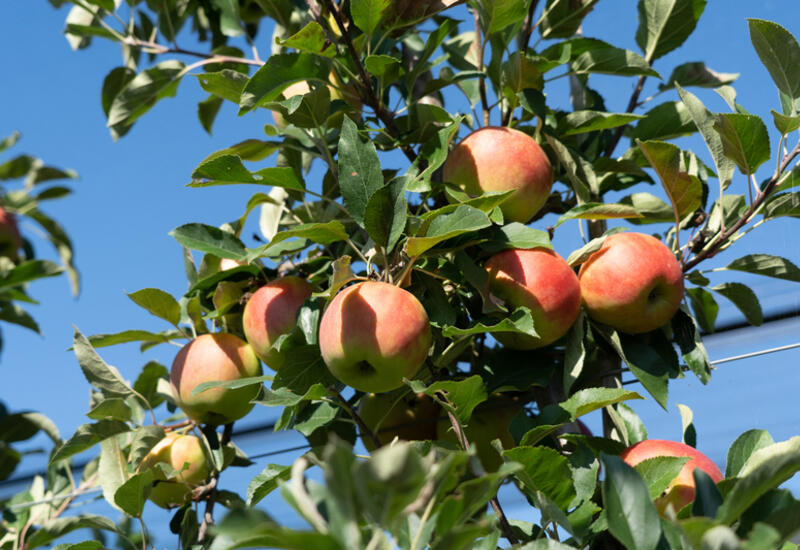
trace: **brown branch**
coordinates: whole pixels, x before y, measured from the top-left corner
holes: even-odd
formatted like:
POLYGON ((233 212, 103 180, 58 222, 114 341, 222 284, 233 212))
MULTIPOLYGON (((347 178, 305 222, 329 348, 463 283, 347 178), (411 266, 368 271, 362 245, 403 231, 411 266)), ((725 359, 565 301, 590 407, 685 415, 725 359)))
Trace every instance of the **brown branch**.
MULTIPOLYGON (((636 107, 646 79, 647 75, 641 75, 627 106, 626 113, 632 113, 636 107)), ((611 142, 609 143, 604 152, 604 156, 610 156, 613 152, 621 139, 627 126, 626 124, 622 126, 618 127, 611 142)))
MULTIPOLYGON (((480 26, 480 18, 477 8, 474 12, 475 34, 474 46, 476 51, 478 67, 478 71, 483 72, 484 68, 483 59, 483 49, 480 26)), ((489 126, 490 120, 490 114, 489 109, 485 79, 482 75, 479 80, 479 90, 481 99, 483 114, 483 126, 489 126)))
MULTIPOLYGON (((206 505, 202 521, 198 531, 198 543, 203 543, 207 535, 209 527, 214 523, 213 513, 218 492, 217 489, 220 473, 216 472, 207 484, 194 490, 192 497, 197 500, 206 499, 206 505)), ((230 442, 233 432, 233 422, 225 425, 219 442, 220 446, 224 446, 230 442)))
POLYGON ((367 436, 377 449, 382 446, 378 438, 372 430, 365 424, 363 420, 348 402, 343 398, 339 392, 329 388, 328 392, 337 402, 351 417, 357 425, 362 436, 367 436))
MULTIPOLYGON (((508 540, 511 545, 516 545, 518 542, 509 523, 496 495, 489 501, 498 519, 503 536, 508 540)), ((446 408, 447 414, 458 441, 463 450, 469 450, 470 445, 465 433, 458 420, 452 412, 446 408)), ((447 403, 446 397, 440 391, 436 396, 444 402, 447 403)))
POLYGON ((792 151, 784 157, 777 172, 771 177, 764 189, 760 191, 739 219, 729 228, 717 234, 717 238, 713 239, 709 245, 684 264, 683 271, 685 273, 706 259, 713 256, 726 242, 726 241, 745 225, 751 221, 753 217, 775 188, 782 174, 793 160, 800 154, 800 141, 792 151))
POLYGON ((528 48, 533 29, 535 28, 533 20, 534 14, 539 0, 532 0, 523 26, 521 46, 521 49, 524 53, 528 48))
MULTIPOLYGON (((370 79, 350 36, 348 27, 344 23, 340 10, 331 0, 323 0, 326 7, 333 16, 349 54, 355 65, 361 82, 359 89, 363 102, 372 108, 393 138, 398 139, 401 133, 394 121, 394 114, 386 109, 379 100, 371 84, 370 79)), ((398 145, 410 162, 414 162, 417 156, 412 147, 406 144, 398 145)))
POLYGON ((151 41, 145 41, 132 36, 126 36, 124 42, 127 46, 143 48, 150 51, 147 53, 162 54, 171 53, 196 57, 213 62, 226 63, 241 63, 262 67, 266 63, 261 60, 230 56, 224 56, 184 49, 176 46, 170 47, 151 41))

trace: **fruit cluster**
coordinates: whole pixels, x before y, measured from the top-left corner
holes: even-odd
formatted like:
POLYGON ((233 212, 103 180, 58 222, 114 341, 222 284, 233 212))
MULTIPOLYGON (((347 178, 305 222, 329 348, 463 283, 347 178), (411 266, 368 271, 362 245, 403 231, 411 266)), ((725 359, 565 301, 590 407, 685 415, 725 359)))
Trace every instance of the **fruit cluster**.
MULTIPOLYGON (((618 233, 606 237, 601 247, 589 256, 577 274, 563 258, 548 248, 510 249, 494 254, 485 263, 489 291, 509 309, 528 308, 537 334, 497 333, 496 338, 503 346, 523 351, 557 343, 576 321, 582 308, 596 321, 626 333, 642 333, 662 327, 676 313, 683 296, 683 275, 679 264, 672 252, 658 239, 641 233, 618 233)), ((411 292, 391 283, 364 280, 343 288, 332 298, 320 321, 318 339, 321 356, 331 373, 341 382, 367 395, 361 399, 360 416, 376 438, 363 441, 369 449, 399 439, 454 441, 453 429, 437 403, 429 396, 401 390, 403 380, 415 378, 427 360, 433 341, 430 321, 424 307, 411 292)), ((202 334, 181 349, 171 367, 171 385, 175 402, 193 422, 219 425, 231 423, 249 413, 259 385, 232 388, 221 386, 195 391, 203 382, 240 380, 262 374, 260 360, 275 371, 285 366, 288 352, 275 345, 295 328, 298 312, 314 291, 310 282, 295 276, 285 276, 260 287, 248 297, 240 322, 246 341, 231 333, 202 334)), ((500 207, 505 220, 527 224, 548 200, 553 178, 551 163, 535 139, 520 131, 488 126, 469 135, 450 152, 442 173, 452 201, 465 192, 470 198, 492 191, 512 191, 500 207)), ((159 477, 160 489, 150 497, 161 506, 180 504, 209 472, 195 436, 170 436, 153 449, 143 465, 165 462, 181 473, 175 478, 159 477), (181 471, 185 460, 190 469, 181 471)), ((497 394, 476 408, 464 434, 474 444, 485 469, 496 470, 503 460, 490 442, 497 438, 506 449, 515 445, 508 426, 523 406, 507 395, 497 394)), ((220 283, 214 297, 216 308, 241 300, 242 289, 234 283, 220 283)), ((676 479, 671 502, 683 502, 692 483, 690 471, 676 479)), ((632 447, 625 458, 633 463, 653 454, 632 447)), ((666 445, 662 454, 689 452, 666 445)), ((220 263, 216 270, 238 267, 220 263)))

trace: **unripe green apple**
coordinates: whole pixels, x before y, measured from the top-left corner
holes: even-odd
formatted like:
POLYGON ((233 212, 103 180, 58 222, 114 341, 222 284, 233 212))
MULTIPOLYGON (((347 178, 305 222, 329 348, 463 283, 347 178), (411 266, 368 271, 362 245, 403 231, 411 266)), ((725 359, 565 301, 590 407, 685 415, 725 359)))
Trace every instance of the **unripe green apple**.
POLYGON ((262 368, 257 356, 251 346, 236 336, 228 333, 201 334, 182 348, 173 361, 170 378, 173 395, 176 403, 186 414, 189 418, 197 422, 218 425, 230 423, 246 415, 254 407, 250 402, 259 392, 258 384, 234 389, 220 387, 211 388, 192 396, 193 390, 201 383, 213 381, 229 381, 262 375, 262 368))
POLYGON ((281 335, 289 333, 295 326, 298 312, 303 303, 311 296, 313 289, 306 280, 293 276, 287 276, 268 283, 257 290, 250 298, 245 306, 243 320, 244 331, 247 341, 268 367, 277 371, 285 361, 284 355, 271 347, 281 335))
POLYGON ((648 332, 660 327, 669 321, 677 311, 683 298, 684 284, 681 266, 669 248, 656 238, 642 233, 617 233, 607 237, 599 250, 592 254, 579 270, 579 278, 583 303, 590 317, 619 331, 632 334, 648 332))
POLYGON ((632 445, 619 455, 629 466, 634 466, 645 460, 656 457, 689 457, 690 459, 683 467, 676 478, 671 482, 663 495, 655 500, 656 507, 663 516, 668 506, 672 506, 675 513, 694 500, 695 492, 695 486, 693 474, 694 470, 698 468, 708 474, 715 483, 719 482, 724 477, 720 470, 707 456, 688 445, 673 441, 666 440, 648 439, 632 445))
MULTIPOLYGON (((376 436, 382 446, 391 443, 395 437, 405 441, 424 440, 434 440, 437 436, 437 420, 441 414, 440 407, 432 398, 424 394, 405 393, 401 398, 396 392, 379 394, 371 393, 364 396, 359 407, 359 415, 366 425, 376 436)), ((362 440, 366 448, 371 452, 376 448, 371 438, 362 436, 362 440)))
POLYGON ((530 309, 538 337, 512 333, 497 333, 493 335, 505 346, 514 349, 535 349, 552 343, 565 334, 575 321, 580 311, 581 293, 578 278, 563 258, 553 251, 545 248, 505 250, 491 257, 485 265, 489 275, 489 286, 492 293, 503 300, 512 308, 524 306, 530 309))
POLYGON ((204 483, 210 472, 200 441, 196 436, 179 434, 174 432, 167 435, 152 448, 139 465, 138 471, 144 471, 153 467, 158 463, 164 463, 170 466, 178 472, 177 476, 167 478, 160 468, 154 468, 154 482, 149 496, 150 500, 160 507, 168 508, 182 505, 189 497, 193 488, 204 483))
POLYGON ((552 167, 545 153, 534 139, 521 131, 504 127, 484 127, 468 135, 449 154, 443 168, 444 181, 453 184, 471 196, 478 196, 491 191, 515 191, 500 207, 506 222, 527 223, 544 205, 550 193, 553 180, 552 167))
POLYGON ((403 378, 412 378, 425 362, 432 339, 429 319, 423 307, 413 294, 396 286, 387 283, 370 281, 357 283, 342 290, 331 302, 320 321, 319 343, 322 356, 331 373, 339 380, 360 391, 380 393, 400 388, 403 378))
POLYGON ((22 240, 14 214, 7 211, 0 206, 0 257, 7 257, 13 259, 17 259, 17 253, 22 244, 22 240))
MULTIPOLYGON (((464 433, 468 442, 475 445, 477 456, 485 470, 489 472, 496 472, 503 463, 503 458, 491 444, 493 440, 499 439, 503 449, 509 449, 515 447, 515 442, 510 431, 511 420, 519 413, 521 407, 517 401, 507 396, 497 394, 476 407, 464 429, 464 433)), ((438 439, 459 445, 458 440, 449 419, 438 421, 437 428, 438 439)))

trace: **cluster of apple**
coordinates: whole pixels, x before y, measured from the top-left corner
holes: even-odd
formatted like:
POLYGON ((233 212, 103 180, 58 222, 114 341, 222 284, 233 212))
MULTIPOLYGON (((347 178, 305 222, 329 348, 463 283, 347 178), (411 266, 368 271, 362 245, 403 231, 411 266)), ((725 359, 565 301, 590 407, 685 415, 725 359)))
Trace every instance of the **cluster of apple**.
MULTIPOLYGON (((559 254, 544 248, 504 250, 485 262, 491 292, 511 308, 526 307, 531 311, 537 336, 512 333, 497 333, 497 340, 508 348, 526 350, 547 346, 562 338, 576 320, 582 305, 591 318, 626 333, 644 333, 664 325, 676 313, 683 296, 683 271, 671 251, 655 237, 638 233, 618 233, 607 237, 576 273, 559 254)), ((364 280, 340 290, 325 310, 319 326, 319 347, 324 362, 337 379, 364 394, 359 413, 382 445, 397 438, 411 440, 449 439, 454 436, 438 405, 428 396, 399 391, 405 379, 413 378, 425 363, 433 340, 427 312, 412 293, 390 283, 364 280)), ((241 322, 247 342, 230 333, 202 334, 180 350, 171 368, 171 383, 176 404, 195 422, 217 425, 230 423, 249 413, 258 385, 235 388, 216 387, 194 394, 195 387, 204 382, 234 380, 261 375, 260 359, 272 369, 279 370, 287 358, 274 346, 280 337, 294 330, 299 309, 314 292, 310 283, 297 276, 284 276, 254 291, 245 306, 241 322)), ((486 127, 469 135, 451 151, 444 167, 444 180, 472 196, 491 191, 513 191, 501 207, 505 220, 527 223, 545 203, 552 185, 552 168, 546 155, 534 139, 521 131, 505 128, 486 127)), ((485 469, 495 470, 503 461, 490 442, 498 437, 505 448, 514 445, 508 426, 522 406, 508 396, 495 395, 477 408, 466 430, 466 437, 475 444, 485 469)), ((202 460, 199 443, 193 435, 167 438, 152 451, 145 463, 168 462, 180 472, 184 461, 202 460)), ((150 497, 163 505, 180 504, 187 496, 191 485, 209 474, 206 466, 181 471, 179 479, 161 479, 165 489, 150 497)), ((631 448, 630 457, 642 456, 631 448)), ((374 442, 364 441, 372 449, 374 442)))

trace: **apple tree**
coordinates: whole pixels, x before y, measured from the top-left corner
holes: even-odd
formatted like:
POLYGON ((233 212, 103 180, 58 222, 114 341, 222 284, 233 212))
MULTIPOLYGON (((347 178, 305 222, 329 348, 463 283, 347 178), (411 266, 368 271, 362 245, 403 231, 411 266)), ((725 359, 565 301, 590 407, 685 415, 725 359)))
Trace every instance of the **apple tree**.
MULTIPOLYGON (((191 187, 246 185, 256 190, 237 218, 219 228, 200 221, 176 227, 170 234, 183 248, 189 290, 181 297, 148 287, 129 296, 161 321, 153 329, 87 336, 76 330, 73 350, 92 390, 88 423, 52 449, 47 479, 10 500, 17 505, 0 526, 0 548, 34 548, 81 527, 116 532, 147 547, 165 536, 85 512, 66 513, 77 496, 99 486, 110 506, 140 520, 147 501, 172 509, 170 525, 182 548, 565 548, 798 548, 788 540, 800 530, 800 501, 780 486, 800 469, 800 437, 776 443, 766 431, 749 430, 732 442, 724 472, 696 450, 690 429, 682 442, 650 440, 634 402, 648 397, 666 409, 668 386, 689 375, 707 383, 712 373, 701 335, 713 331, 720 297, 732 302, 754 326, 764 320, 758 298, 736 275, 737 271, 800 282, 798 266, 771 253, 736 256, 736 241, 762 224, 798 213, 794 183, 800 123, 800 44, 779 23, 750 19, 749 38, 777 88, 772 120, 781 140, 771 145, 766 122, 735 101, 734 76, 693 60, 671 68, 658 61, 690 37, 705 9, 705 0, 638 0, 637 52, 592 37, 589 13, 604 7, 595 0, 342 0, 49 0, 54 6, 69 5, 65 33, 76 50, 100 41, 120 45, 123 62, 102 80, 102 104, 112 136, 122 139, 155 104, 186 86, 200 86, 209 96, 197 105, 198 120, 209 133, 227 101, 242 115, 265 120, 264 132, 207 155, 191 171, 191 187), (233 424, 255 407, 278 407, 276 430, 297 430, 308 440, 307 450, 291 464, 266 466, 240 495, 225 487, 225 469, 251 464, 235 443, 233 424), (102 347, 136 342, 145 350, 170 341, 182 347, 170 369, 150 362, 132 384, 102 360, 102 347), (300 530, 282 526, 257 504, 277 489, 308 525, 300 530), (633 91, 624 112, 608 112, 599 74, 630 80, 633 91), (507 516, 497 492, 503 484, 519 492, 531 507, 524 519, 507 516), (711 112, 699 97, 711 87, 726 99, 731 112, 711 112), (98 458, 73 475, 72 456, 98 447, 98 458), (593 414, 603 416, 603 434, 592 434, 580 418, 593 414), (699 135, 708 151, 686 150, 680 137, 699 135), (569 228, 583 236, 579 247, 563 250, 569 228), (770 160, 774 170, 760 182, 755 173, 770 160), (554 95, 567 81, 570 107, 554 95), (640 392, 623 387, 622 374, 635 378, 640 392), (310 482, 307 470, 316 469, 323 483, 310 482)), ((99 549, 99 538, 74 546, 99 549)))

